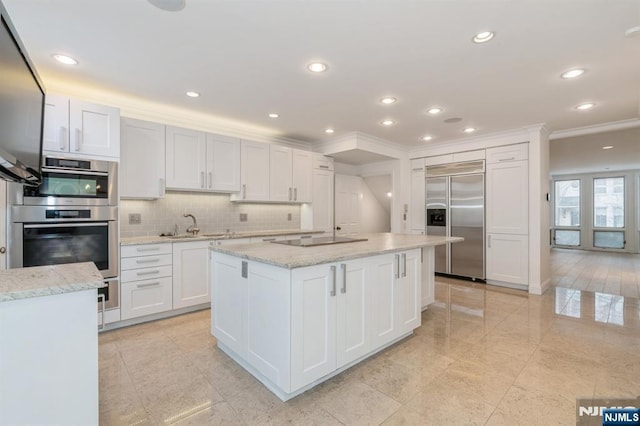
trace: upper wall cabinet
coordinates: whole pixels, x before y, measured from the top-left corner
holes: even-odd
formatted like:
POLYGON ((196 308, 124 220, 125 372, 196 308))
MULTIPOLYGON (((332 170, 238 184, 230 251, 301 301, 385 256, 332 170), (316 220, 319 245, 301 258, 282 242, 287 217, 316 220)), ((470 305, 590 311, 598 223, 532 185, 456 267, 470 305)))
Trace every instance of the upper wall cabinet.
POLYGON ((165 192, 165 125, 127 118, 122 118, 121 123, 121 148, 120 173, 120 198, 154 199, 163 197, 165 192))
POLYGON ((312 177, 313 157, 311 152, 275 145, 270 145, 270 200, 277 202, 311 202, 312 198, 312 177))
POLYGON ((68 153, 81 156, 91 156, 119 158, 120 154, 120 114, 119 109, 54 95, 46 95, 43 136, 43 150, 49 153, 68 153))
POLYGON ((166 126, 166 180, 168 189, 219 192, 235 192, 240 190, 240 140, 232 137, 210 134, 195 130, 166 126))
POLYGON ((239 194, 231 196, 231 200, 236 201, 270 201, 269 196, 269 167, 270 145, 265 143, 242 140, 241 145, 241 186, 239 194))

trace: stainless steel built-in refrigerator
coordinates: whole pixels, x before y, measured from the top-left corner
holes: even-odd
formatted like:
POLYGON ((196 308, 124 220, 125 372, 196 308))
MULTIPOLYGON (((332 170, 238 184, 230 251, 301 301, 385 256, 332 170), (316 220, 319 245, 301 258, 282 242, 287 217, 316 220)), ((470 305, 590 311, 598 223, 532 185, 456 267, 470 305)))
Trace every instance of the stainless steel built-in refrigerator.
POLYGON ((426 235, 463 236, 465 241, 435 247, 435 273, 485 280, 484 232, 484 160, 460 163, 455 163, 426 167, 426 235))

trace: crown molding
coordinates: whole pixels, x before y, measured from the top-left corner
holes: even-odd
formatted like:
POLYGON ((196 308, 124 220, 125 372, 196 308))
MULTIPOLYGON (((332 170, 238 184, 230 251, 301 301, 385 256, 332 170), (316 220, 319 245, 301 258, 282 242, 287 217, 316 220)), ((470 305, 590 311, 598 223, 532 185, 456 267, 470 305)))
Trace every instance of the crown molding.
POLYGON ((635 118, 633 119, 623 120, 612 122, 599 124, 552 132, 549 136, 549 140, 554 140, 579 136, 580 136, 627 129, 640 127, 640 118, 635 118))

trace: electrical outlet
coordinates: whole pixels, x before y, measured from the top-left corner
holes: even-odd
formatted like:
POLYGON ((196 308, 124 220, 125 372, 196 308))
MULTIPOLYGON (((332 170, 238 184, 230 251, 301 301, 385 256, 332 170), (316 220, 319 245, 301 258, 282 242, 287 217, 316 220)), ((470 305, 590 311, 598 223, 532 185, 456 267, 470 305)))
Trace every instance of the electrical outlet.
POLYGON ((248 220, 248 214, 246 213, 240 213, 240 222, 247 222, 248 220))
POLYGON ((128 223, 132 225, 137 225, 141 224, 141 214, 139 213, 130 213, 128 216, 128 223))
POLYGON ((288 213, 287 218, 288 221, 291 221, 292 219, 292 214, 290 213, 288 213))

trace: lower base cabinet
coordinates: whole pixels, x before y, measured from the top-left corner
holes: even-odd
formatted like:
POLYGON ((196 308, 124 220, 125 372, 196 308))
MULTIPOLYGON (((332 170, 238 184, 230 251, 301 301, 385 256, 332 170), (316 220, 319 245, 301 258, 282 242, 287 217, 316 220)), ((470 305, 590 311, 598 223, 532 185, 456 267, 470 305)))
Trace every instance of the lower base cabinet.
POLYGON ((422 269, 420 248, 406 251, 290 270, 234 257, 216 252, 212 252, 212 331, 222 348, 232 351, 232 356, 243 365, 249 366, 260 380, 283 400, 289 399, 302 389, 363 358, 409 333, 420 325, 422 269))
POLYGON ((488 281, 496 281, 501 283, 521 285, 528 285, 528 236, 524 235, 500 234, 488 234, 487 239, 486 262, 486 277, 488 281))
POLYGON ((210 302, 210 286, 208 262, 209 248, 210 241, 196 241, 192 242, 182 242, 173 244, 173 309, 177 309, 210 302))

